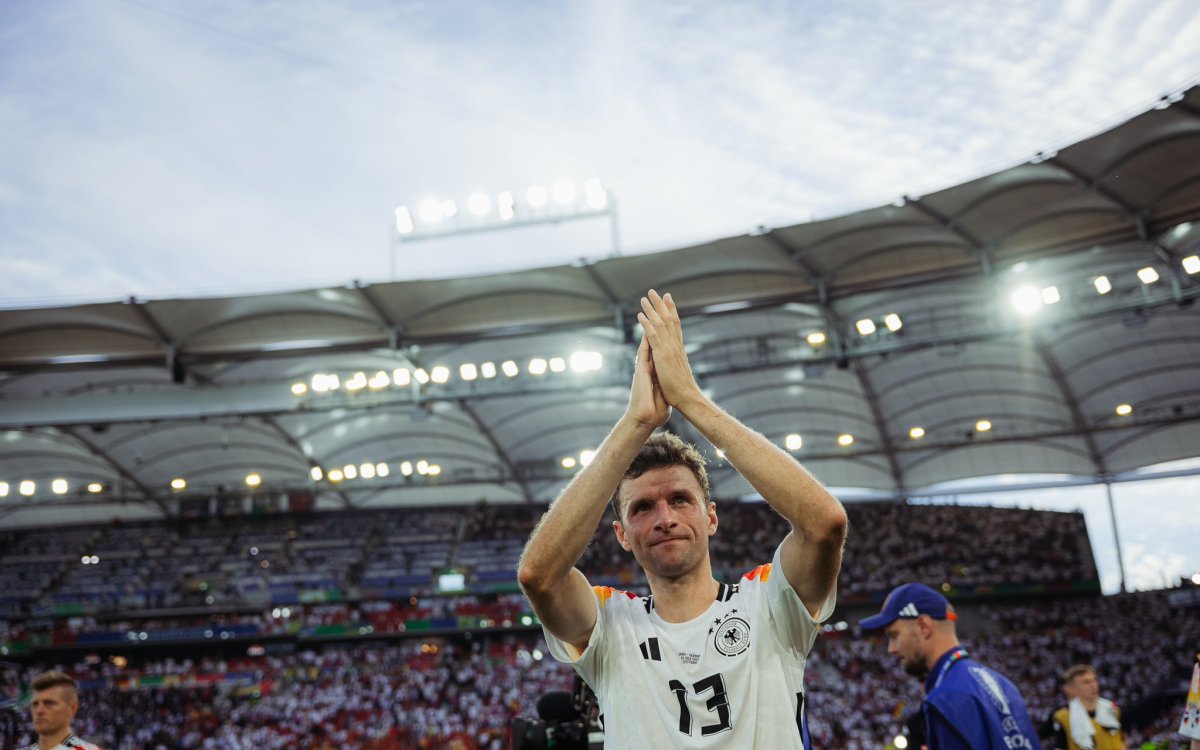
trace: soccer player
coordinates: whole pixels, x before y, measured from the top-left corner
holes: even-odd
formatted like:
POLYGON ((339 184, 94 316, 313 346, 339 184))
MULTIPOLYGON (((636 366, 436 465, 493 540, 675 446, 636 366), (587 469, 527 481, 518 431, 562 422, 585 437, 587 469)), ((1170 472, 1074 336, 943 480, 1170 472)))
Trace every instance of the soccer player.
POLYGON ((79 708, 78 690, 75 680, 62 672, 50 671, 39 675, 32 681, 33 697, 31 704, 31 716, 38 741, 20 750, 100 750, 97 746, 76 737, 71 729, 71 723, 79 708))
POLYGON ((553 656, 572 665, 598 695, 607 748, 810 748, 804 714, 803 669, 821 622, 832 613, 847 524, 843 506, 787 453, 719 408, 696 384, 685 352, 679 316, 673 298, 650 291, 641 301, 639 320, 646 332, 639 347, 628 407, 586 468, 582 469, 544 515, 521 556, 519 581, 541 621, 553 656), (667 421, 673 408, 694 425, 792 526, 770 560, 731 584, 713 579, 708 540, 718 529, 718 510, 710 498, 704 459, 694 448, 671 434, 652 435, 667 421), (584 552, 610 500, 617 515, 612 527, 619 543, 643 568, 652 593, 647 598, 591 584, 575 564, 584 552))

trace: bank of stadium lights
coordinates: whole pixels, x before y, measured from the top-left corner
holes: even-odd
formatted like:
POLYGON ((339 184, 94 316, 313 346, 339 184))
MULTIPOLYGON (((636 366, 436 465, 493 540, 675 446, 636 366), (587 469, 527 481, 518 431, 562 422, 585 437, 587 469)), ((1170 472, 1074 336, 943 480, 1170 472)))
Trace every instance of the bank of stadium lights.
POLYGON ((520 193, 508 190, 495 193, 475 192, 461 202, 465 210, 460 210, 460 202, 453 199, 426 199, 413 208, 403 204, 395 209, 395 230, 402 241, 544 223, 551 223, 614 214, 614 207, 609 193, 598 179, 592 178, 579 185, 569 181, 560 181, 550 186, 535 184, 520 193))
MULTIPOLYGON (((302 381, 294 383, 290 387, 292 394, 298 397, 341 390, 351 393, 357 393, 367 390, 379 392, 390 387, 405 388, 415 382, 422 386, 430 384, 443 385, 451 381, 455 372, 447 365, 437 364, 429 369, 400 367, 390 371, 380 370, 372 374, 362 370, 343 377, 336 373, 314 373, 308 383, 302 381)), ((594 351, 577 351, 567 356, 533 357, 526 364, 526 373, 538 376, 570 372, 580 374, 601 371, 604 361, 602 353, 594 351)), ((521 375, 521 366, 514 360, 505 360, 498 365, 490 360, 480 363, 463 363, 458 366, 457 375, 462 382, 474 382, 481 378, 485 380, 495 379, 501 374, 510 379, 521 375)))
MULTIPOLYGON (((880 324, 890 333, 897 334, 903 329, 904 324, 900 315, 896 313, 888 313, 879 320, 868 318, 859 319, 855 323, 855 329, 861 337, 868 337, 878 333, 880 324)), ((812 338, 813 334, 810 334, 809 343, 815 347, 825 343, 825 335, 819 331, 816 335, 818 343, 814 344, 812 338)))

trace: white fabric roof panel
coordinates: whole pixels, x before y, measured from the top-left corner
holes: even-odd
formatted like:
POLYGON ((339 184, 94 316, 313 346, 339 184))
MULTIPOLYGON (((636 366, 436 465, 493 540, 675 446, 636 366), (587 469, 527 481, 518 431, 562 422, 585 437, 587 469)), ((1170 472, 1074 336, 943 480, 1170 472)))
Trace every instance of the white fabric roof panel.
MULTIPOLYGON (((196 493, 241 486, 247 472, 263 473, 268 491, 316 492, 320 506, 549 498, 571 477, 559 459, 597 445, 624 408, 635 343, 637 299, 649 287, 672 292, 681 306, 693 370, 718 401, 777 442, 793 431, 804 436, 800 459, 828 484, 900 491, 975 476, 1003 473, 1068 473, 1100 477, 1200 453, 1200 337, 1196 336, 1200 280, 1181 269, 1181 259, 1200 250, 1200 89, 1060 152, 935 193, 856 213, 663 252, 488 276, 361 285, 222 298, 153 300, 0 311, 0 481, 69 479, 68 496, 0 497, 0 517, 28 519, 38 503, 148 499, 155 512, 171 512, 170 477, 186 475, 196 493), (439 365, 451 368, 445 384, 291 395, 291 385, 320 373, 354 374, 439 365), (582 351, 601 351, 605 363, 600 373, 528 375, 528 360, 582 351), (311 482, 307 471, 369 461, 393 463, 388 481, 311 482), (1025 319, 1012 312, 1008 296, 1023 284, 1057 287, 1062 300, 1025 319), (517 361, 522 374, 463 382, 459 364, 517 361), (442 464, 438 479, 398 477, 396 462, 422 458, 442 464), (1146 264, 1158 270, 1160 282, 1145 286, 1135 275, 1146 264), (899 313, 905 325, 894 335, 881 325, 886 313, 899 313), (97 499, 80 496, 87 481, 107 483, 97 499), (1101 297, 1091 281, 1108 274, 1114 289, 1101 297), (875 320, 876 334, 858 335, 855 320, 875 320), (805 342, 814 330, 827 333, 822 347, 805 342), (987 434, 974 433, 980 417, 995 425, 987 434), (1134 407, 1126 418, 1112 412, 1121 401, 1134 407), (856 437, 853 446, 835 444, 843 431, 856 437), (913 425, 928 430, 920 441, 908 438, 913 425)), ((730 496, 750 492, 744 481, 715 462, 717 492, 730 496)), ((697 440, 696 432, 676 418, 671 425, 697 440)))

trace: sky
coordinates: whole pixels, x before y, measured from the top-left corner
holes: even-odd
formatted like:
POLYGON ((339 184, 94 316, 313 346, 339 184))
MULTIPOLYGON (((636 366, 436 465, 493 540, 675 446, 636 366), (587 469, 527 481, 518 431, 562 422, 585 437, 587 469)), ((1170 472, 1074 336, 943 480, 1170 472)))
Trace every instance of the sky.
POLYGON ((839 214, 946 187, 1028 160, 1038 151, 1069 144, 1148 108, 1158 97, 1200 79, 1200 7, 1192 0, 1111 1, 1059 0, 975 4, 967 14, 957 2, 592 2, 374 1, 4 0, 0 10, 0 307, 137 298, 218 295, 483 273, 601 258, 614 252, 609 223, 602 219, 437 241, 398 243, 392 219, 395 206, 544 184, 597 178, 613 192, 621 253, 655 251, 839 214))
MULTIPOLYGON (((382 281, 471 275, 667 249, 851 212, 962 183, 1093 135, 1152 106, 1160 96, 1200 82, 1200 5, 1192 0, 1032 0, 964 5, 960 2, 751 0, 742 3, 593 0, 570 2, 267 0, 3 0, 0 17, 0 308, 188 296, 218 296, 382 281), (396 206, 510 190, 599 178, 617 205, 615 226, 602 219, 421 242, 399 242, 393 219, 396 206)), ((1122 534, 1132 588, 1200 568, 1200 527, 1168 510, 1157 527, 1122 534)), ((1118 505, 1139 508, 1139 494, 1195 502, 1200 479, 1118 484, 1118 505)), ((1093 488, 1049 491, 1040 502, 1085 508, 1095 541, 1105 533, 1093 488)), ((1115 589, 1114 564, 1100 560, 1106 591, 1115 589)), ((1133 524, 1154 515, 1122 511, 1133 524)), ((1033 502, 1025 492, 996 502, 1033 502)))

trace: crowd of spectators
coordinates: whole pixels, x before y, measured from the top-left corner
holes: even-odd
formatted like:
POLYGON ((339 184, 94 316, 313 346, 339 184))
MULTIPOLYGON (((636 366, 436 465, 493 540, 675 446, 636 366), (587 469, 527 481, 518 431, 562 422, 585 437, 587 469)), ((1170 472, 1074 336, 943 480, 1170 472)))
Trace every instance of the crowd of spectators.
MULTIPOLYGON (((537 697, 548 691, 570 689, 572 671, 551 659, 537 632, 498 635, 410 638, 338 646, 327 645, 290 653, 231 660, 162 659, 121 668, 104 659, 73 665, 36 664, 6 670, 0 688, 11 698, 41 669, 57 666, 71 672, 84 686, 78 732, 109 750, 149 750, 153 748, 226 748, 361 747, 379 750, 425 747, 506 748, 512 718, 534 715, 537 697), (146 686, 146 676, 174 676, 146 686)), ((964 645, 982 660, 1006 673, 1021 689, 1036 722, 1061 703, 1056 678, 1069 663, 1086 662, 1096 667, 1106 691, 1139 725, 1130 732, 1132 748, 1147 742, 1170 742, 1178 723, 1182 697, 1160 706, 1155 699, 1187 679, 1191 655, 1200 639, 1200 615, 1172 610, 1165 591, 1101 597, 1092 596, 970 603, 960 610, 964 645)), ((807 707, 815 745, 833 750, 879 749, 901 732, 906 718, 921 705, 921 687, 898 666, 877 634, 861 634, 852 622, 847 626, 830 625, 818 641, 807 668, 807 707)), ((3 747, 15 747, 30 736, 27 721, 10 719, 3 747)))
MULTIPOLYGON (((455 566, 467 575, 468 588, 477 593, 515 589, 515 569, 522 546, 545 507, 529 504, 474 507, 458 511, 439 508, 190 520, 120 524, 64 530, 49 538, 44 530, 0 532, 0 617, 101 613, 204 607, 267 607, 352 599, 402 599, 431 590, 436 573, 455 566)), ((894 503, 850 503, 851 529, 839 588, 844 598, 876 596, 902 579, 940 580, 958 587, 1066 583, 1096 579, 1082 514, 1026 510, 894 503)), ((783 520, 760 502, 720 502, 721 529, 711 544, 718 576, 731 581, 766 560, 787 529, 783 520)), ((645 584, 632 557, 618 546, 606 516, 580 564, 596 582, 639 589, 645 584)))
MULTIPOLYGON (((0 600, 0 644, 85 645, 104 635, 162 642, 229 630, 234 650, 259 641, 287 646, 235 662, 171 660, 146 661, 119 668, 107 660, 66 666, 84 681, 84 712, 77 729, 106 748, 366 747, 381 750, 414 747, 505 748, 511 718, 532 714, 539 694, 570 686, 570 671, 553 661, 529 623, 527 605, 513 585, 518 553, 545 507, 534 505, 483 505, 461 510, 436 509, 143 523, 58 531, 73 541, 69 551, 47 544, 42 531, 0 531, 0 579, 14 584, 0 600), (468 591, 452 596, 434 595, 435 572, 454 565, 467 574, 468 591), (134 678, 148 675, 178 677, 151 687, 134 678)), ((1092 662, 1110 695, 1125 707, 1151 704, 1155 694, 1186 673, 1186 659, 1200 639, 1198 617, 1170 617, 1164 592, 1106 597, 1061 595, 1078 584, 1095 584, 1096 575, 1082 514, 965 506, 857 502, 848 506, 851 530, 838 590, 844 606, 875 606, 882 593, 901 581, 920 580, 965 594, 964 643, 1019 683, 1037 720, 1059 703, 1055 675, 1070 663, 1092 662)), ((846 750, 875 748, 895 736, 920 702, 920 687, 887 657, 884 643, 858 633, 852 624, 827 629, 808 666, 808 714, 819 746, 846 750)), ((760 503, 720 502, 720 529, 711 546, 716 575, 730 581, 765 561, 786 531, 785 521, 760 503)), ((615 541, 608 517, 579 564, 593 581, 644 593, 645 584, 631 558, 615 541)), ((1138 741, 1170 734, 1175 716, 1151 710, 1131 736, 1138 741)), ((0 686, 11 699, 45 661, 44 649, 22 670, 6 669, 0 686)), ((26 719, 0 710, 0 735, 11 747, 29 735, 26 719)))

